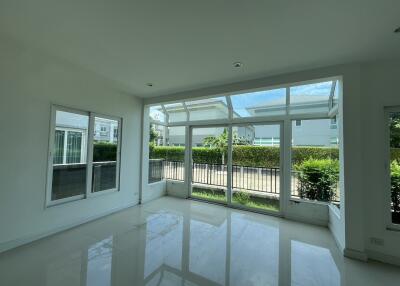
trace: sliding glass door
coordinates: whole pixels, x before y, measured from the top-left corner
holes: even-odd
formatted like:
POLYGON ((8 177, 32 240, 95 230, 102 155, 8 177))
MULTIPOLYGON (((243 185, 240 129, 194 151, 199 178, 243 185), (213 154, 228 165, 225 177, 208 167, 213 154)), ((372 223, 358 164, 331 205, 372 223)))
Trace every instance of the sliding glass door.
POLYGON ((281 170, 281 141, 281 124, 253 124, 237 125, 232 127, 232 184, 231 201, 233 205, 240 207, 265 211, 279 212, 280 208, 280 197, 283 173, 281 170))
POLYGON ((217 127, 191 127, 191 197, 204 200, 225 203, 227 202, 227 190, 228 188, 227 181, 228 135, 228 126, 219 126, 217 127))

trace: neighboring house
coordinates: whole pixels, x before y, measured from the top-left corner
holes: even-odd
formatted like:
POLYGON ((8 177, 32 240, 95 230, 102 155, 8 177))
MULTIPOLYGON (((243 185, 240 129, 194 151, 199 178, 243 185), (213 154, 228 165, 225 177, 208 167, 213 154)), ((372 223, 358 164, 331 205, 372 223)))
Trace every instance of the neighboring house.
MULTIPOLYGON (((320 119, 318 120, 295 120, 292 124, 292 142, 293 146, 322 146, 324 147, 337 146, 338 142, 338 132, 336 119, 320 119)), ((253 143, 254 145, 265 146, 279 146, 280 142, 280 129, 275 125, 249 125, 251 126, 233 127, 233 132, 253 143)), ((190 120, 219 119, 228 117, 228 108, 224 98, 215 98, 211 100, 200 100, 186 105, 190 115, 190 120)), ((291 98, 290 111, 292 114, 307 113, 320 113, 328 111, 328 100, 319 96, 307 95, 296 95, 291 98)), ((279 99, 250 106, 245 109, 249 116, 267 116, 285 114, 286 110, 286 105, 284 99, 279 99)), ((157 144, 162 145, 185 146, 185 127, 172 127, 166 128, 160 125, 154 125, 157 131, 160 135, 157 144)), ((211 136, 219 136, 223 131, 224 127, 212 128, 194 128, 193 133, 192 142, 193 146, 202 146, 204 138, 211 136)), ((169 118, 169 122, 178 122, 186 120, 186 112, 184 108, 181 104, 165 105, 169 118)), ((242 116, 235 112, 233 117, 237 118, 242 116)), ((159 106, 158 113, 162 113, 163 109, 159 106)), ((338 101, 334 98, 334 105, 338 101)))
MULTIPOLYGON (((85 149, 87 148, 88 128, 88 116, 80 115, 76 115, 66 112, 58 112, 57 114, 55 132, 55 148, 53 158, 54 164, 77 164, 86 162, 86 154, 85 149)), ((96 117, 94 127, 94 141, 101 142, 116 143, 118 138, 118 121, 110 120, 96 117)))

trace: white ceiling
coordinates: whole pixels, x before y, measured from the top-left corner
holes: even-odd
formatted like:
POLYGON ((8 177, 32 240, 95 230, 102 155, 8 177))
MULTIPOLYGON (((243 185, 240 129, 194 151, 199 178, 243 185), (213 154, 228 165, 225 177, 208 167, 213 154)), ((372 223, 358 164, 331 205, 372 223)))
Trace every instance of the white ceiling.
POLYGON ((143 97, 156 96, 304 69, 336 64, 388 58, 400 56, 400 34, 393 34, 394 29, 400 25, 400 0, 266 0, 262 1, 182 0, 139 1, 127 0, 0 0, 0 32, 6 33, 30 45, 38 47, 97 73, 119 84, 133 94, 143 97), (239 60, 245 65, 240 69, 233 69, 232 63, 239 60), (155 87, 146 87, 147 82, 153 82, 155 87))

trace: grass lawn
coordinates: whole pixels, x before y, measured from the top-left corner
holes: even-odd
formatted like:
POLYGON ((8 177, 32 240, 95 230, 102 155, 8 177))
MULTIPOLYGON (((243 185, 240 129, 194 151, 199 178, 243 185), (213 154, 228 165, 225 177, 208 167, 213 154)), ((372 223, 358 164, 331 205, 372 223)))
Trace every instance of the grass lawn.
MULTIPOLYGON (((234 193, 232 200, 233 203, 244 206, 252 208, 270 211, 279 211, 279 200, 266 198, 254 197, 244 197, 246 198, 241 197, 236 193, 234 193)), ((192 192, 193 197, 212 201, 221 202, 226 202, 226 198, 224 190, 219 189, 209 189, 205 188, 193 187, 192 192)))
POLYGON ((246 200, 238 199, 234 193, 232 200, 233 203, 248 207, 253 208, 270 211, 279 211, 279 200, 271 199, 268 198, 250 197, 246 200))
POLYGON ((219 202, 226 202, 226 198, 225 193, 223 190, 217 189, 214 190, 210 189, 195 187, 193 187, 192 191, 192 195, 193 197, 202 199, 214 201, 219 202))

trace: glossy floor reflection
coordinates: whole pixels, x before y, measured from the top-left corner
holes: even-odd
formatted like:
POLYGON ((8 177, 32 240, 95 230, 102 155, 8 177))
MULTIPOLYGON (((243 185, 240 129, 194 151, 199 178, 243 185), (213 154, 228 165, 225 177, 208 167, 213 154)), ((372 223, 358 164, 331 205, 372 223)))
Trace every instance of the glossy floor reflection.
POLYGON ((165 197, 144 205, 135 207, 99 220, 13 250, 0 255, 0 285, 74 286, 157 285, 231 285, 235 286, 258 285, 399 285, 400 277, 400 268, 378 263, 367 263, 346 259, 341 256, 330 233, 327 229, 271 217, 227 208, 201 202, 165 197))

